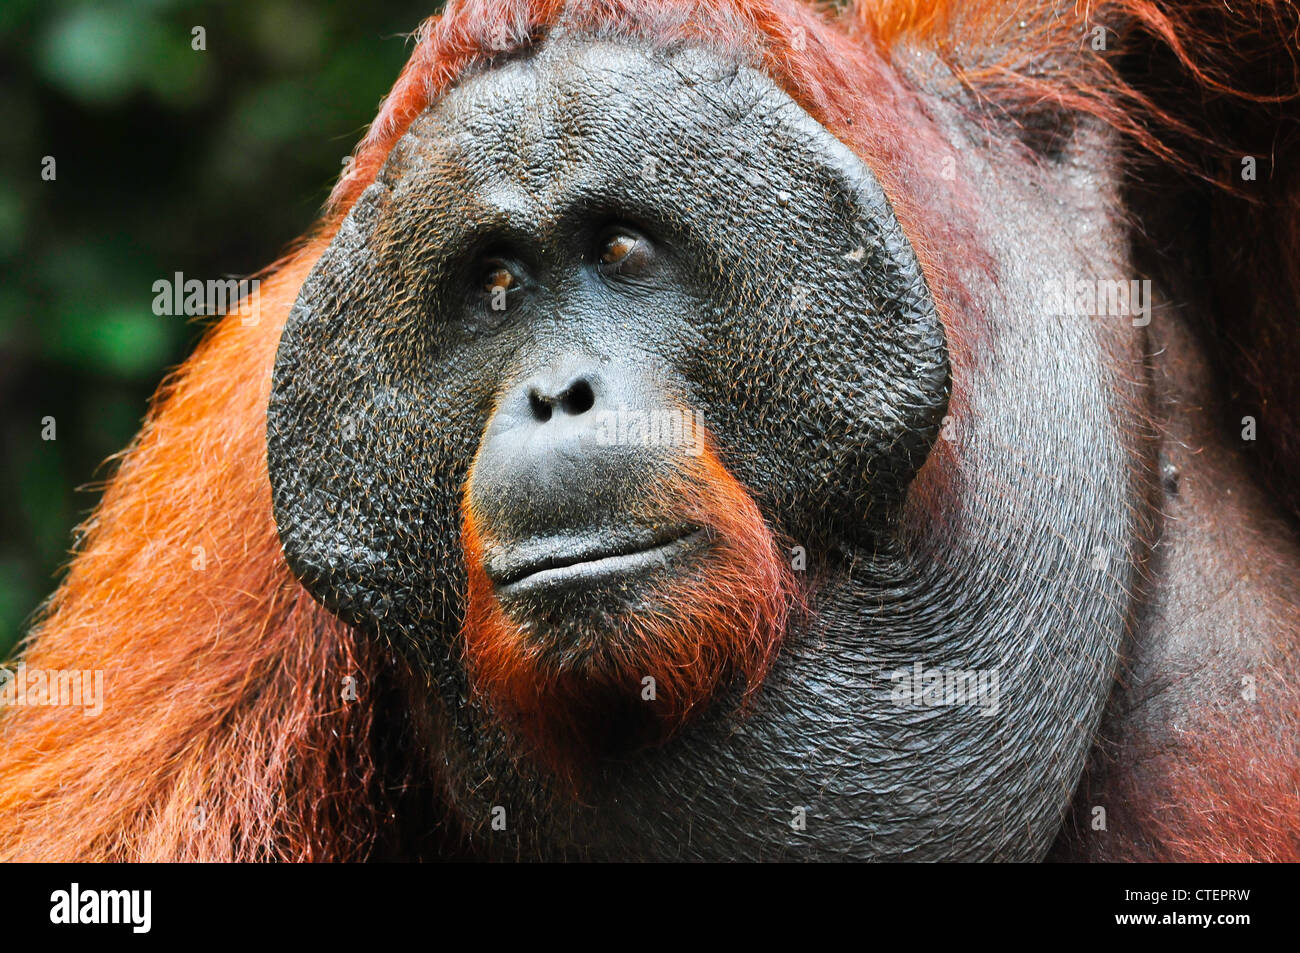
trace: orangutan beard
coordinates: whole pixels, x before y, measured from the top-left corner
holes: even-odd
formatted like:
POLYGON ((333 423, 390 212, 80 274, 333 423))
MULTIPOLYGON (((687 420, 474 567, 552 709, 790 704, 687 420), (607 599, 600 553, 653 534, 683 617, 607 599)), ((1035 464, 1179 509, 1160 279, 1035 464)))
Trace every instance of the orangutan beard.
POLYGON ((483 564, 486 541, 467 503, 463 508, 463 541, 468 573, 467 606, 463 633, 466 664, 478 699, 522 742, 525 754, 575 784, 596 760, 663 743, 729 685, 739 682, 741 707, 745 708, 772 666, 792 615, 804 603, 793 574, 752 497, 708 448, 697 456, 681 459, 655 493, 655 508, 697 529, 696 543, 637 591, 616 593, 605 605, 503 606, 483 564))

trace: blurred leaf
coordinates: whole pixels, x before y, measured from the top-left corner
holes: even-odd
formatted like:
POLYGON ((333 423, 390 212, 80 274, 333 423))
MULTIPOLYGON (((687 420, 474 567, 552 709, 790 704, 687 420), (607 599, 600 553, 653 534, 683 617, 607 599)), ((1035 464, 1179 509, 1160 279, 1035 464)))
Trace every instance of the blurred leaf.
POLYGON ((324 26, 317 11, 301 3, 287 2, 270 2, 260 5, 253 23, 253 36, 265 57, 280 66, 307 67, 318 63, 320 59, 324 26))
POLYGON ((0 257, 11 257, 21 246, 23 241, 25 214, 21 197, 13 190, 0 184, 0 257))
POLYGON ((155 316, 146 306, 117 304, 103 309, 85 310, 78 308, 56 315, 57 333, 44 337, 44 353, 48 359, 123 378, 131 378, 154 375, 169 352, 170 334, 165 322, 184 321, 183 317, 155 316))
POLYGON ((17 554, 0 555, 0 662, 7 657, 29 613, 34 609, 29 594, 32 584, 27 561, 17 554))
POLYGON ((208 51, 194 51, 190 45, 190 35, 182 30, 170 35, 167 41, 157 45, 153 54, 146 62, 141 71, 145 84, 158 99, 175 109, 197 104, 209 95, 213 86, 212 56, 208 51))
POLYGON ((82 6, 64 12, 51 26, 40 49, 39 63, 45 75, 71 95, 90 103, 106 103, 122 98, 135 86, 146 64, 164 43, 158 25, 137 9, 105 6, 82 6))

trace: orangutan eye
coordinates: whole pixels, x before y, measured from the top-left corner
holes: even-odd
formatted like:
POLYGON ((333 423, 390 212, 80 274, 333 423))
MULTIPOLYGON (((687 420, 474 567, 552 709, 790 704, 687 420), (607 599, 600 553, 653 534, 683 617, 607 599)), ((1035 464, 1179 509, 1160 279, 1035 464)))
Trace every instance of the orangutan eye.
POLYGON ((638 245, 638 239, 626 234, 615 234, 605 240, 600 256, 601 263, 608 265, 616 265, 622 263, 631 255, 638 245))
POLYGON ((604 233, 597 246, 597 256, 600 270, 606 274, 627 277, 634 277, 646 271, 655 259, 655 249, 650 240, 640 233, 626 226, 616 226, 604 233))
POLYGON ((514 274, 505 264, 494 260, 486 265, 483 278, 483 291, 490 295, 499 295, 517 288, 518 282, 514 274))

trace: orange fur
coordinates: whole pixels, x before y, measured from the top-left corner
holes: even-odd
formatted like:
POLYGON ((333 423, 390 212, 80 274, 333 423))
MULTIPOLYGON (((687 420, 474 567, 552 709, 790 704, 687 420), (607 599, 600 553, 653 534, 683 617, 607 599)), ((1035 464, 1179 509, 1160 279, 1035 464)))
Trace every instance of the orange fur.
POLYGON ((321 246, 309 246, 264 284, 253 326, 226 318, 163 391, 156 409, 103 497, 78 556, 27 645, 26 663, 44 669, 97 669, 105 671, 104 711, 96 718, 67 707, 14 708, 0 722, 0 857, 7 859, 343 859, 364 853, 373 767, 363 755, 371 727, 369 707, 341 702, 343 676, 357 676, 363 692, 376 653, 314 603, 287 572, 270 515, 263 425, 273 355, 286 311, 321 246))
POLYGON ((1300 707, 1296 703, 1292 658, 1286 667, 1261 670, 1258 702, 1244 704, 1230 698, 1206 701, 1203 708, 1172 731, 1144 731, 1103 746, 1095 767, 1105 781, 1086 790, 1067 826, 1064 845, 1069 855, 1113 862, 1300 862, 1300 707), (1093 811, 1098 804, 1107 807, 1106 830, 1095 830, 1093 811))
POLYGON ((609 744, 608 728, 631 729, 634 743, 661 742, 707 702, 728 676, 739 676, 749 696, 758 688, 775 658, 792 609, 801 604, 794 577, 752 498, 709 450, 696 457, 683 457, 680 476, 663 489, 660 508, 707 532, 709 552, 686 576, 651 596, 652 610, 627 608, 615 615, 600 640, 581 661, 557 668, 523 626, 509 618, 494 595, 482 563, 484 541, 471 508, 465 504, 463 537, 469 577, 464 637, 468 669, 481 696, 526 738, 542 761, 574 781, 587 760, 609 744), (656 699, 642 700, 643 677, 655 678, 656 699))
MULTIPOLYGON (((301 282, 408 123, 457 77, 483 60, 503 22, 518 45, 559 14, 559 3, 467 2, 426 23, 414 54, 358 151, 313 239, 264 281, 255 322, 228 315, 160 393, 155 407, 106 491, 68 573, 24 645, 23 659, 33 668, 105 670, 105 713, 93 719, 67 707, 9 709, 0 720, 0 859, 164 860, 355 859, 369 856, 387 812, 374 754, 375 734, 367 679, 397 664, 311 601, 286 569, 272 521, 265 458, 265 411, 278 336, 301 282), (345 676, 357 677, 362 697, 345 705, 340 697, 345 676), (204 547, 206 569, 192 569, 196 546, 204 547)), ((790 24, 807 23, 814 35, 850 51, 855 47, 812 13, 794 2, 720 4, 715 8, 666 0, 660 2, 573 4, 597 18, 639 20, 649 38, 670 41, 669 21, 704 41, 735 44, 772 32, 769 55, 798 99, 836 103, 841 114, 852 115, 846 67, 818 48, 801 55, 791 47, 790 24)))
MULTIPOLYGON (((97 508, 69 571, 24 647, 31 667, 106 671, 105 711, 96 719, 69 708, 13 708, 0 718, 0 859, 354 859, 369 855, 386 813, 368 679, 398 664, 311 602, 284 566, 270 512, 264 421, 276 344, 296 289, 408 123, 462 75, 537 39, 561 20, 668 43, 683 38, 729 47, 754 48, 763 68, 878 172, 919 252, 947 320, 958 370, 974 349, 944 263, 945 255, 971 253, 951 215, 926 214, 933 196, 950 195, 959 187, 938 181, 939 157, 951 152, 887 60, 909 45, 937 50, 972 91, 1008 111, 1038 99, 1103 119, 1166 162, 1185 163, 1161 132, 1208 142, 1213 134, 1128 87, 1105 58, 1081 57, 1044 72, 1027 62, 1036 49, 1071 49, 1093 14, 1113 16, 1165 45, 1207 92, 1259 100, 1231 85, 1234 35, 1197 33, 1196 20, 1149 0, 1116 0, 1052 17, 1046 5, 868 0, 835 21, 791 0, 583 0, 456 0, 422 27, 412 56, 336 189, 318 234, 265 282, 256 324, 227 316, 166 386, 97 508), (955 41, 964 34, 996 52, 964 62, 955 41), (340 698, 346 676, 359 678, 359 701, 340 698), (192 568, 202 546, 206 569, 192 568)), ((781 607, 752 594, 754 562, 719 556, 718 578, 676 594, 702 621, 695 633, 711 654, 689 659, 684 640, 663 629, 646 630, 657 647, 626 666, 667 665, 675 710, 683 716, 709 694, 729 662, 752 686, 770 663, 781 607), (728 633, 719 621, 739 606, 743 623, 728 633), (709 589, 720 582, 737 591, 734 598, 709 589)), ((473 591, 472 661, 495 694, 521 709, 549 704, 527 680, 528 655, 473 591)), ((749 516, 718 525, 720 538, 762 549, 771 543, 749 516)), ((1258 36, 1270 11, 1292 8, 1285 0, 1241 0, 1242 20, 1258 36)), ((717 472, 703 482, 715 495, 701 515, 718 519, 722 499, 743 503, 717 472)), ((776 587, 771 564, 756 567, 776 587)))
POLYGON ((1239 105, 1295 102, 1300 96, 1300 37, 1297 33, 1300 8, 1291 0, 1077 0, 1072 5, 1006 0, 858 0, 852 16, 860 30, 884 49, 918 47, 936 51, 959 79, 1001 115, 1010 116, 1046 105, 1065 113, 1094 116, 1158 160, 1200 175, 1219 187, 1235 187, 1217 170, 1221 159, 1238 154, 1241 144, 1229 141, 1209 118, 1207 104, 1218 98, 1239 105), (1117 55, 1154 52, 1166 56, 1187 75, 1182 87, 1172 75, 1165 80, 1171 90, 1184 89, 1198 97, 1157 100, 1120 75, 1117 55), (1285 65, 1278 74, 1260 69, 1258 52, 1280 53, 1285 65), (1097 28, 1107 30, 1105 51, 1095 50, 1092 45, 1097 28))

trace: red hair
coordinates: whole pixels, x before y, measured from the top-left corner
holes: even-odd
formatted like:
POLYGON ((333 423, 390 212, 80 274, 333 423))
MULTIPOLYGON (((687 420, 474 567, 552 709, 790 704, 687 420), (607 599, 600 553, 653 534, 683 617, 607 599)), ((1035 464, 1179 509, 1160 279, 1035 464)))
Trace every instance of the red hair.
POLYGON ((579 670, 560 670, 547 660, 543 647, 503 611, 483 567, 484 542, 471 506, 465 503, 463 539, 468 578, 467 610, 463 631, 468 671, 483 700, 525 737, 535 755, 574 786, 580 785, 582 769, 611 741, 600 732, 611 725, 631 731, 633 743, 660 743, 710 700, 729 675, 740 677, 746 701, 760 686, 777 653, 792 610, 804 605, 792 572, 752 497, 708 448, 697 456, 682 457, 679 475, 660 488, 659 512, 671 512, 708 534, 708 551, 686 577, 660 589, 651 600, 654 610, 629 608, 615 614, 599 645, 579 670), (655 699, 643 699, 643 677, 654 678, 655 699))
MULTIPOLYGON (((954 153, 888 59, 909 44, 940 50, 972 22, 1009 29, 1004 4, 869 0, 835 21, 794 0, 530 0, 455 0, 419 30, 414 52, 335 190, 318 232, 263 283, 255 322, 229 315, 167 383, 88 524, 78 553, 25 645, 25 661, 38 668, 105 671, 104 713, 95 719, 61 707, 9 708, 0 719, 0 859, 356 860, 371 855, 390 809, 382 780, 374 696, 380 675, 402 684, 401 663, 315 605, 286 569, 271 514, 264 423, 278 336, 299 287, 351 206, 412 120, 463 75, 539 40, 557 25, 644 37, 652 43, 697 42, 751 53, 760 67, 875 169, 914 242, 948 325, 955 366, 971 359, 971 332, 955 320, 978 321, 947 274, 945 254, 970 254, 969 221, 927 210, 933 196, 948 196, 955 212, 964 207, 960 183, 938 182, 939 157, 954 153), (356 699, 343 695, 348 678, 356 678, 356 699)), ((1152 126, 1202 136, 1189 119, 1136 93, 1107 63, 1068 64, 1051 81, 1017 65, 1037 45, 1020 32, 982 65, 949 57, 959 78, 994 101, 1021 107, 1039 100, 1100 117, 1165 159, 1182 161, 1152 126)), ((1207 91, 1228 96, 1232 35, 1212 35, 1162 3, 1122 0, 1057 18, 1048 2, 1025 11, 1030 30, 1071 41, 1091 13, 1117 13, 1165 45, 1207 91)), ((770 665, 780 609, 759 602, 748 604, 749 619, 711 659, 683 660, 681 640, 656 632, 661 657, 680 662, 679 704, 706 697, 725 655, 751 683, 770 665)), ((509 633, 489 620, 471 592, 485 648, 473 661, 516 705, 533 703, 512 673, 509 633)), ((1239 0, 1240 23, 1261 23, 1290 3, 1239 0)), ((759 532, 748 518, 718 528, 725 539, 759 532)), ((707 593, 688 591, 713 624, 720 615, 707 593)))
POLYGON ((1240 704, 1225 692, 1223 708, 1213 709, 1211 700, 1171 733, 1162 725, 1155 731, 1140 730, 1102 745, 1091 769, 1098 777, 1086 778, 1060 846, 1066 855, 1113 862, 1300 862, 1300 707, 1296 704, 1293 667, 1261 669, 1257 698, 1240 704), (1095 826, 1098 806, 1106 808, 1105 827, 1095 826))
MULTIPOLYGON (((287 571, 272 518, 265 455, 265 413, 278 337, 298 289, 350 207, 414 117, 464 73, 505 52, 536 39, 562 16, 641 32, 651 39, 689 38, 731 47, 761 42, 765 61, 797 99, 851 116, 876 107, 848 101, 858 48, 812 11, 790 0, 703 5, 685 0, 575 3, 469 0, 424 23, 415 51, 338 186, 318 231, 264 281, 254 317, 227 316, 166 385, 86 528, 79 552, 25 644, 24 659, 31 667, 105 671, 105 711, 94 719, 66 707, 12 708, 0 720, 0 859, 340 860, 369 857, 390 811, 380 781, 371 681, 382 673, 402 684, 401 664, 316 605, 287 571), (345 677, 358 679, 357 700, 343 700, 345 677), (808 30, 809 48, 794 49, 795 26, 808 30)), ((746 674, 753 676, 767 663, 744 653, 746 674)), ((872 73, 885 76, 883 65, 870 57, 872 73)))
POLYGON ((1092 115, 1158 161, 1201 175, 1218 187, 1235 187, 1216 169, 1220 158, 1240 154, 1241 144, 1225 140, 1206 106, 1219 99, 1233 106, 1289 103, 1300 99, 1300 11, 1292 0, 1076 0, 1072 10, 1063 5, 1002 0, 859 0, 851 15, 858 28, 884 51, 917 46, 937 53, 958 80, 999 115, 1013 119, 1048 107, 1062 115, 1092 115), (1181 76, 1164 76, 1167 96, 1145 91, 1122 73, 1115 53, 1162 56, 1181 76), (1276 60, 1265 70, 1261 52, 1276 60))

